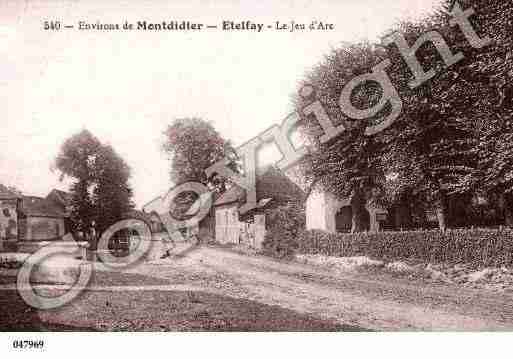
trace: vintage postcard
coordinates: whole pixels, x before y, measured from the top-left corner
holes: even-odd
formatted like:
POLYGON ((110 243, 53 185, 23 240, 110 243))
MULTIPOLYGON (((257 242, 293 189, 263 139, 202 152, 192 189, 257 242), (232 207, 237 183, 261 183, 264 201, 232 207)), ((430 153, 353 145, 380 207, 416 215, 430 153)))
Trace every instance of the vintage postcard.
POLYGON ((372 332, 513 332, 513 3, 493 0, 292 0, 288 1, 182 0, 1 0, 0 11, 0 331, 13 335, 6 352, 43 352, 50 337, 35 332, 130 332, 133 339, 143 332, 265 332, 325 333, 366 332, 373 344, 372 332))

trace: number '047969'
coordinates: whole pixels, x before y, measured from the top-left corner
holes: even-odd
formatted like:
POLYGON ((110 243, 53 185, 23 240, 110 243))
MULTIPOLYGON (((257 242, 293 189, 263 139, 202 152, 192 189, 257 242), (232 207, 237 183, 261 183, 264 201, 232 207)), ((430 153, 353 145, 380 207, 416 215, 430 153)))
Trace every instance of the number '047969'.
POLYGON ((16 349, 43 349, 44 347, 44 341, 42 340, 14 340, 13 343, 13 348, 16 349))

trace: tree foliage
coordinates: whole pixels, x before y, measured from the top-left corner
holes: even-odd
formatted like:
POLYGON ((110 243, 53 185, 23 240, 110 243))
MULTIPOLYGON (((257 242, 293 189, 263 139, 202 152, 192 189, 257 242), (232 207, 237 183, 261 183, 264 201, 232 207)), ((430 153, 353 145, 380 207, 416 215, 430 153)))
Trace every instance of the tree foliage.
POLYGON ((72 207, 71 218, 76 230, 84 232, 89 232, 94 222, 100 234, 111 225, 121 218, 124 213, 134 207, 131 201, 132 191, 128 183, 130 176, 130 168, 111 146, 102 144, 93 134, 86 130, 82 131, 72 136, 64 142, 55 161, 55 167, 61 172, 61 178, 67 177, 71 178, 73 182, 70 187, 70 191, 72 198, 72 207))
POLYGON ((128 183, 130 176, 130 168, 111 146, 107 145, 99 148, 95 165, 95 177, 96 181, 92 196, 97 212, 96 218, 97 228, 101 233, 117 221, 122 218, 122 216, 133 208, 133 204, 131 200, 132 194, 132 190, 128 183))
POLYGON ((69 138, 63 143, 57 156, 55 162, 55 168, 61 172, 61 181, 65 177, 71 178, 73 182, 70 188, 72 200, 71 220, 75 227, 74 230, 86 232, 90 229, 95 217, 94 204, 91 196, 90 189, 94 183, 94 177, 96 156, 101 144, 99 140, 88 130, 83 130, 69 138))
MULTIPOLYGON (((373 66, 383 60, 383 52, 378 50, 372 44, 358 44, 335 50, 324 58, 323 62, 307 75, 304 82, 314 87, 316 91, 315 96, 323 104, 326 111, 336 126, 343 124, 347 131, 330 142, 322 143, 318 140, 321 128, 314 116, 303 118, 302 132, 313 148, 302 164, 307 176, 314 179, 326 190, 340 197, 352 197, 353 221, 352 231, 361 231, 364 227, 363 219, 364 215, 364 208, 367 202, 377 199, 376 190, 382 189, 384 182, 384 172, 381 159, 384 144, 382 136, 371 137, 364 134, 366 125, 363 121, 352 121, 342 113, 338 101, 344 85, 356 76, 369 72, 373 66)), ((359 88, 354 99, 354 103, 359 106, 372 106, 379 98, 379 89, 375 86, 364 87, 359 88)), ((308 103, 309 99, 298 97, 294 99, 299 115, 308 103)))
POLYGON ((428 43, 416 51, 416 56, 426 69, 435 69, 437 75, 413 90, 407 85, 414 77, 394 45, 387 47, 388 55, 394 65, 390 71, 403 100, 403 112, 389 132, 392 138, 388 151, 388 158, 405 189, 428 203, 436 211, 440 228, 444 231, 448 223, 448 203, 451 198, 475 191, 478 179, 477 163, 477 138, 475 134, 475 124, 470 109, 480 94, 477 87, 468 87, 468 78, 475 76, 468 68, 473 62, 473 49, 456 32, 449 24, 448 18, 442 13, 438 13, 421 23, 401 23, 397 29, 411 44, 428 31, 436 31, 442 34, 455 55, 459 50, 465 55, 465 59, 447 68, 435 47, 428 43))
MULTIPOLYGON (((414 76, 398 49, 395 45, 368 44, 346 45, 330 52, 321 63, 305 76, 303 83, 311 84, 329 116, 336 124, 345 123, 348 130, 331 143, 321 145, 315 142, 314 151, 306 160, 306 171, 333 193, 345 197, 365 188, 379 188, 384 183, 386 198, 393 203, 411 207, 412 203, 425 203, 427 208, 435 208, 442 231, 448 225, 454 224, 448 216, 448 202, 465 200, 470 204, 473 194, 480 191, 499 198, 513 225, 513 167, 512 94, 513 58, 511 54, 513 21, 510 3, 491 0, 463 0, 458 2, 464 10, 472 6, 476 12, 471 21, 480 37, 489 36, 494 42, 480 49, 472 47, 461 30, 450 23, 454 0, 446 0, 442 7, 429 16, 417 22, 409 21, 402 22, 385 34, 400 33, 410 45, 426 33, 436 31, 441 34, 454 54, 461 52, 464 58, 448 68, 434 45, 428 42, 415 53, 425 70, 433 69, 437 75, 413 89, 409 85, 414 76), (354 77, 367 72, 386 57, 391 63, 387 72, 399 93, 403 104, 401 115, 391 127, 371 138, 365 137, 361 128, 380 119, 375 118, 352 122, 340 111, 339 98, 343 88, 354 77)), ((357 108, 368 108, 374 105, 381 95, 380 89, 368 83, 354 91, 352 101, 357 108)), ((314 138, 319 134, 319 127, 314 119, 304 119, 307 137, 314 138)), ((301 98, 296 98, 296 107, 299 113, 308 104, 301 98)))
MULTIPOLYGON (((191 181, 202 183, 212 190, 218 192, 226 191, 226 180, 218 176, 207 177, 205 170, 215 163, 225 158, 231 159, 235 170, 236 162, 236 154, 230 142, 224 139, 215 129, 210 122, 197 118, 181 118, 173 121, 166 129, 164 133, 165 138, 162 148, 169 158, 171 163, 170 168, 170 179, 172 183, 179 184, 191 181)), ((197 198, 196 194, 189 192, 185 192, 178 195, 173 201, 173 205, 170 211, 175 218, 183 218, 191 207, 197 198)))
POLYGON ((167 128, 164 133, 165 139, 163 146, 163 150, 169 157, 171 161, 170 176, 171 181, 176 184, 191 181, 199 182, 209 186, 217 190, 224 190, 224 181, 217 178, 207 178, 205 171, 206 169, 223 158, 235 158, 235 151, 230 142, 226 140, 218 133, 210 122, 197 118, 183 118, 174 120, 167 128))
MULTIPOLYGON (((502 211, 508 225, 513 227, 513 96, 513 56, 511 51, 513 44, 513 39, 511 35, 513 27, 513 16, 510 3, 487 0, 464 0, 465 5, 473 7, 480 16, 476 18, 476 25, 493 40, 492 44, 476 55, 476 61, 473 67, 474 72, 479 75, 474 78, 481 80, 481 87, 487 91, 481 91, 481 100, 475 102, 473 107, 477 109, 475 115, 480 124, 476 128, 479 139, 479 167, 482 174, 480 185, 483 190, 488 193, 491 198, 495 200, 502 211)), ((472 81, 471 86, 478 86, 477 81, 472 81)))

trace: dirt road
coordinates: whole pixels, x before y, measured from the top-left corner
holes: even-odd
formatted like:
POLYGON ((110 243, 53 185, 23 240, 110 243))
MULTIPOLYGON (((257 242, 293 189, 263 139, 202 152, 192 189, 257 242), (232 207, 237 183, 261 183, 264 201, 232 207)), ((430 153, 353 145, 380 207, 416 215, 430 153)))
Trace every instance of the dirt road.
MULTIPOLYGON (((180 257, 140 264, 124 272, 115 272, 99 265, 88 287, 77 299, 58 309, 47 311, 28 308, 16 293, 15 277, 0 277, 0 301, 7 314, 0 317, 0 329, 13 330, 151 330, 180 331, 184 330, 293 331, 303 330, 314 331, 391 330, 395 331, 416 330, 449 330, 464 331, 487 330, 513 330, 513 295, 459 288, 445 284, 415 282, 378 271, 354 273, 336 273, 330 270, 292 262, 279 261, 264 257, 240 254, 228 249, 199 246, 180 257)), ((50 284, 50 288, 40 288, 50 295, 63 290, 50 284)))
POLYGON ((136 273, 169 280, 169 284, 185 284, 237 298, 248 299, 270 305, 275 305, 323 319, 335 320, 341 324, 375 330, 457 330, 462 331, 485 330, 513 330, 513 296, 433 284, 415 283, 381 274, 359 274, 337 273, 301 264, 277 261, 264 257, 242 255, 229 250, 207 247, 199 247, 182 258, 138 266, 132 270, 136 273))

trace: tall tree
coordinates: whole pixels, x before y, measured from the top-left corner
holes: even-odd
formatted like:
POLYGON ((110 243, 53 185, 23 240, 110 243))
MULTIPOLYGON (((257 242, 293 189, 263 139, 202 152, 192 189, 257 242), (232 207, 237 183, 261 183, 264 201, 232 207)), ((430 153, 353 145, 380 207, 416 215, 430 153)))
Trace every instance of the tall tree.
MULTIPOLYGON (((503 212, 504 223, 509 226, 513 226, 513 79, 513 57, 511 51, 513 44, 512 30, 513 16, 510 3, 505 1, 481 0, 460 0, 459 3, 466 8, 472 6, 476 13, 472 21, 482 35, 488 36, 492 41, 490 45, 480 50, 475 57, 475 61, 472 66, 473 76, 468 76, 469 87, 482 89, 479 99, 475 100, 473 108, 475 108, 474 115, 478 124, 476 128, 476 135, 479 139, 479 163, 482 176, 481 187, 503 212)), ((450 8, 455 4, 454 0, 445 0, 446 7, 450 8)))
POLYGON ((410 87, 414 76, 395 44, 387 46, 388 56, 393 64, 390 72, 403 100, 403 112, 390 131, 392 140, 388 152, 392 163, 402 180, 409 183, 408 190, 414 189, 415 194, 426 200, 436 213, 440 228, 443 232, 455 219, 449 217, 448 205, 450 200, 470 199, 477 187, 480 176, 478 161, 478 138, 475 131, 477 123, 475 114, 478 110, 476 104, 487 100, 489 96, 482 96, 489 89, 479 81, 483 79, 473 69, 478 51, 472 47, 463 34, 450 23, 451 17, 443 10, 416 23, 412 22, 403 22, 394 30, 402 35, 410 45, 426 34, 436 31, 442 35, 453 54, 460 52, 464 55, 461 60, 449 67, 445 63, 437 48, 428 42, 418 49, 415 55, 425 69, 432 69, 436 72, 434 77, 413 88, 410 87), (476 84, 471 86, 470 79, 476 84))
POLYGON ((61 180, 65 177, 71 178, 73 182, 70 189, 72 200, 72 204, 71 219, 75 226, 74 230, 86 232, 90 230, 95 215, 91 189, 95 181, 95 167, 97 152, 101 145, 99 140, 88 130, 82 130, 65 141, 61 147, 60 151, 55 160, 55 167, 61 172, 61 180))
POLYGON ((102 233, 111 225, 122 218, 124 214, 131 210, 134 206, 131 200, 133 192, 128 182, 130 177, 130 168, 114 149, 109 145, 99 147, 95 163, 95 185, 93 191, 93 201, 95 209, 95 221, 99 232, 102 233))
MULTIPOLYGON (((344 123, 351 129, 331 144, 318 145, 310 160, 314 176, 329 183, 328 187, 345 195, 358 193, 358 188, 379 185, 382 174, 376 155, 383 154, 381 165, 386 161, 387 172, 394 171, 397 176, 395 198, 403 203, 411 196, 427 201, 436 211, 440 229, 445 230, 452 220, 448 216, 448 204, 453 198, 470 200, 482 181, 482 172, 487 173, 485 184, 497 192, 508 193, 513 173, 511 140, 511 85, 509 80, 513 73, 510 64, 513 58, 510 54, 511 42, 511 11, 508 5, 491 0, 465 0, 461 6, 465 11, 469 5, 475 6, 476 14, 472 20, 482 37, 493 35, 497 46, 475 46, 453 22, 449 12, 453 9, 454 1, 448 1, 440 10, 418 22, 402 22, 390 32, 398 33, 410 46, 422 37, 435 31, 441 34, 454 54, 460 52, 465 56, 449 67, 432 42, 427 42, 414 53, 425 71, 434 70, 435 76, 411 87, 415 75, 408 66, 396 43, 385 46, 373 45, 357 48, 349 46, 333 51, 305 80, 316 88, 316 96, 326 108, 331 119, 344 123), (392 126, 372 139, 364 139, 339 109, 339 98, 345 85, 354 77, 367 72, 383 58, 390 59, 390 65, 386 70, 401 98, 403 105, 401 114, 392 126), (499 99, 501 109, 493 108, 494 98, 499 99), (344 138, 350 138, 353 144, 343 145, 344 138), (367 151, 364 155, 357 151, 367 151), (362 146, 363 142, 371 147, 362 146)), ((356 90, 353 99, 355 107, 366 108, 371 106, 381 94, 373 90, 369 83, 356 90)), ((297 102, 299 111, 306 106, 301 98, 297 102)), ((306 127, 316 127, 316 125, 306 119, 306 127)), ((367 124, 375 119, 358 122, 367 124)), ((506 195, 506 207, 511 208, 506 195)))
MULTIPOLYGON (((511 25, 513 18, 509 3, 490 0, 446 0, 442 10, 421 25, 403 24, 400 29, 411 41, 427 31, 434 30, 441 32, 454 53, 461 51, 465 58, 449 68, 439 71, 439 75, 407 96, 408 103, 403 120, 403 127, 398 126, 396 149, 402 156, 405 152, 433 178, 439 182, 441 186, 432 185, 427 192, 434 200, 440 220, 444 219, 448 199, 465 199, 469 203, 474 192, 486 192, 491 198, 495 198, 504 211, 507 224, 513 225, 513 155, 512 94, 513 58, 510 50, 513 43, 511 35, 511 25), (456 5, 464 10, 476 12, 469 18, 483 44, 475 47, 459 28, 450 25, 452 17, 448 14, 456 5), (414 115, 422 110, 434 119, 424 123, 410 120, 424 118, 414 115), (415 146, 415 142, 430 145, 425 151, 415 146)), ((441 62, 433 47, 424 47, 417 53, 426 67, 436 68, 441 62)), ((422 188, 430 177, 423 175, 415 187, 422 188)), ((393 63, 401 63, 399 58, 393 63)), ((404 165, 411 166, 411 161, 404 165)))
POLYGON ((222 179, 216 178, 207 178, 205 170, 213 164, 224 158, 228 158, 235 159, 235 151, 229 141, 224 139, 215 129, 210 122, 197 118, 185 118, 174 120, 167 128, 164 133, 165 137, 165 141, 163 145, 163 149, 171 161, 170 178, 173 183, 177 184, 189 181, 194 181, 202 183, 217 191, 221 191, 225 189, 225 183, 222 179))
POLYGON ((73 180, 70 190, 72 197, 72 206, 71 219, 75 226, 75 230, 87 233, 91 230, 94 221, 96 228, 100 234, 112 224, 121 219, 123 214, 134 207, 131 201, 132 191, 128 183, 130 175, 130 168, 111 146, 102 144, 96 137, 86 130, 82 130, 65 141, 55 161, 55 166, 61 173, 61 178, 68 177, 73 180))
MULTIPOLYGON (((382 136, 365 136, 365 128, 369 123, 365 121, 352 121, 342 113, 338 101, 344 85, 356 76, 370 72, 373 66, 384 60, 383 53, 371 44, 362 44, 346 46, 333 51, 325 57, 324 61, 309 73, 304 81, 315 89, 315 98, 320 101, 331 119, 338 125, 344 124, 346 131, 328 143, 319 142, 320 127, 315 116, 303 116, 302 133, 314 149, 304 160, 302 166, 306 175, 322 186, 326 190, 342 198, 351 198, 352 216, 352 232, 359 232, 365 230, 365 206, 368 202, 377 200, 376 193, 383 189, 384 181, 384 173, 381 158, 384 143, 382 136)), ((380 92, 378 86, 372 86, 358 88, 353 98, 354 105, 361 108, 372 106, 379 100, 380 92)), ((312 101, 299 96, 294 99, 298 113, 303 114, 302 110, 312 101)))

